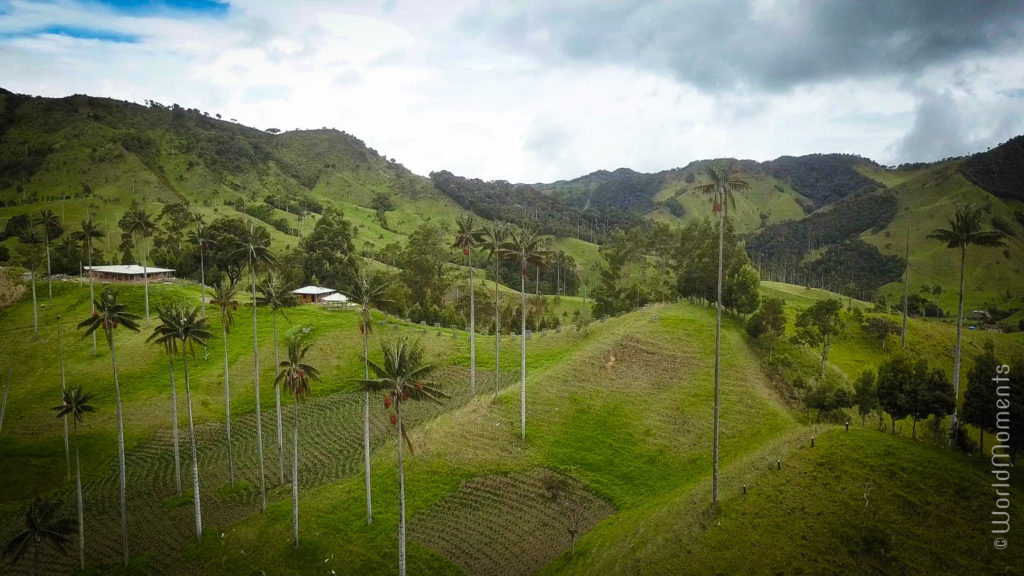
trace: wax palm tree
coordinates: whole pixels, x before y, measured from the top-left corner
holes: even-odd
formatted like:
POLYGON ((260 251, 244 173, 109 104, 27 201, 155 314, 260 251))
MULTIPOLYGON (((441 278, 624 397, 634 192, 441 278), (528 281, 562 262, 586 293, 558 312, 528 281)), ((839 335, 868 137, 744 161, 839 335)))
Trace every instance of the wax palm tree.
POLYGON ((45 240, 48 288, 48 301, 52 307, 52 276, 50 252, 50 240, 60 235, 61 231, 61 224, 60 219, 51 209, 43 209, 33 220, 33 224, 40 227, 45 240))
POLYGON ((190 440, 190 447, 192 463, 193 495, 197 541, 202 538, 202 522, 199 475, 194 421, 190 390, 190 377, 188 365, 188 353, 195 357, 194 344, 205 346, 206 340, 212 336, 206 325, 206 319, 201 316, 201 306, 191 307, 178 300, 166 306, 158 306, 158 313, 161 323, 154 331, 151 339, 166 346, 168 350, 176 350, 180 344, 183 362, 190 440))
POLYGON ((38 340, 38 308, 35 277, 40 264, 39 247, 44 243, 44 239, 37 229, 32 226, 23 230, 18 237, 19 242, 26 245, 27 264, 30 269, 31 287, 33 306, 33 337, 38 340))
POLYGON ((234 485, 234 475, 231 434, 229 368, 227 342, 227 337, 234 325, 233 312, 239 307, 236 299, 238 292, 237 285, 229 281, 227 277, 222 277, 221 281, 213 290, 211 303, 218 307, 222 332, 224 360, 224 378, 227 448, 230 484, 234 485))
POLYGON ((65 543, 69 542, 69 536, 74 530, 73 520, 62 514, 60 501, 45 500, 40 497, 36 497, 27 510, 25 520, 25 529, 14 536, 3 550, 3 556, 10 556, 13 566, 31 549, 32 553, 32 564, 30 568, 30 574, 35 575, 37 567, 39 550, 42 544, 49 542, 63 552, 65 543))
POLYGON ((70 415, 72 421, 75 451, 76 483, 76 495, 78 519, 80 568, 84 568, 85 564, 84 515, 78 435, 78 424, 82 422, 84 414, 88 412, 94 412, 95 408, 89 404, 93 395, 83 393, 80 386, 74 386, 63 391, 63 404, 52 409, 58 411, 57 417, 67 420, 70 415))
POLYGON ((506 239, 508 235, 508 226, 500 221, 489 225, 484 224, 484 235, 489 248, 488 259, 494 257, 494 301, 495 309, 494 314, 495 348, 494 389, 494 396, 497 397, 498 385, 500 378, 500 341, 501 333, 500 318, 499 271, 499 247, 506 239))
POLYGON ((245 256, 251 277, 252 297, 254 379, 255 403, 255 417, 257 437, 257 450, 260 479, 260 506, 261 512, 266 510, 265 471, 264 466, 259 377, 257 306, 256 276, 259 266, 274 264, 275 259, 270 250, 271 239, 267 229, 249 222, 244 237, 240 239, 236 252, 245 256))
POLYGON ((179 303, 173 302, 168 304, 156 304, 156 310, 160 323, 154 329, 151 335, 147 338, 147 342, 156 342, 163 345, 168 358, 171 389, 172 408, 171 412, 172 420, 172 432, 176 494, 180 497, 182 493, 180 469, 180 458, 178 420, 174 366, 174 357, 177 352, 177 339, 168 335, 173 331, 181 312, 179 303))
MULTIPOLYGON (((75 232, 71 234, 72 238, 85 246, 86 252, 87 264, 90 270, 89 278, 90 296, 90 304, 92 305, 95 300, 93 277, 91 270, 93 265, 92 258, 92 240, 103 238, 105 234, 100 229, 98 224, 94 222, 92 215, 81 222, 81 230, 75 232)), ((97 356, 97 341, 95 331, 92 336, 93 354, 97 356)), ((95 311, 94 307, 91 311, 95 311)))
MULTIPOLYGON (((58 359, 59 371, 62 394, 66 391, 66 377, 63 359, 62 334, 61 316, 57 316, 58 359)), ((68 419, 63 417, 64 437, 64 441, 67 475, 69 481, 71 478, 70 452, 69 439, 69 434, 68 419)))
POLYGON ((297 549, 299 544, 298 531, 298 442, 299 420, 298 404, 301 397, 311 392, 310 383, 320 380, 318 369, 306 363, 305 357, 310 347, 306 334, 300 333, 288 340, 288 347, 287 358, 279 363, 279 371, 275 380, 278 385, 284 385, 293 396, 293 450, 292 483, 293 507, 293 526, 294 544, 297 549))
POLYGON ((527 229, 523 229, 519 231, 510 231, 508 240, 499 245, 499 254, 501 258, 515 263, 519 266, 521 274, 521 433, 524 440, 526 433, 526 405, 525 401, 526 389, 526 307, 525 284, 528 264, 532 264, 538 267, 545 266, 549 252, 544 246, 543 239, 534 232, 527 229))
POLYGON ((122 405, 118 377, 116 353, 113 336, 114 331, 119 325, 138 333, 139 329, 137 322, 141 318, 136 314, 129 312, 126 305, 117 302, 117 292, 111 287, 105 287, 99 300, 95 302, 95 310, 90 317, 79 323, 78 327, 87 329, 84 337, 102 328, 106 337, 111 356, 115 390, 118 449, 121 525, 124 560, 126 566, 128 561, 128 543, 127 534, 125 453, 122 405))
POLYGON ((404 475, 402 441, 403 437, 412 452, 412 445, 405 430, 402 413, 402 406, 405 401, 414 400, 431 400, 438 402, 448 396, 436 388, 435 383, 425 380, 435 367, 424 363, 424 351, 420 342, 410 343, 406 337, 396 341, 382 343, 384 362, 379 365, 371 361, 370 366, 376 378, 363 380, 364 387, 386 393, 384 403, 386 410, 394 406, 396 412, 391 417, 397 431, 398 443, 399 491, 399 575, 404 576, 406 572, 406 559, 404 475))
MULTIPOLYGON (((364 380, 369 379, 369 365, 367 345, 368 337, 373 331, 372 312, 373 306, 389 301, 383 296, 390 283, 382 281, 378 275, 364 271, 359 272, 352 282, 353 289, 350 296, 360 307, 359 326, 362 342, 362 354, 364 362, 364 380)), ((364 465, 367 507, 367 525, 372 524, 372 497, 370 473, 370 456, 369 389, 364 389, 364 465)))
POLYGON ((960 288, 958 302, 957 329, 954 362, 954 410, 950 424, 950 437, 954 439, 958 422, 958 410, 963 309, 964 305, 966 256, 968 246, 995 247, 1004 246, 1004 234, 996 230, 982 230, 982 211, 969 203, 957 208, 953 217, 948 220, 949 229, 936 229, 926 237, 947 243, 947 248, 960 250, 960 288))
POLYGON ((153 235, 155 225, 149 212, 143 207, 136 205, 131 207, 126 215, 128 231, 133 237, 138 256, 142 261, 143 268, 145 303, 145 314, 147 326, 150 322, 148 283, 148 250, 143 240, 153 235))
POLYGON ((203 317, 206 315, 206 296, 205 273, 205 265, 204 250, 209 244, 216 243, 208 237, 207 227, 201 214, 195 213, 193 217, 196 226, 195 230, 188 233, 189 241, 193 242, 199 247, 200 261, 201 285, 201 298, 203 317))
POLYGON ((457 229, 453 247, 461 249, 467 260, 467 271, 470 300, 470 323, 469 330, 471 354, 471 394, 476 395, 475 346, 475 302, 473 281, 472 250, 484 240, 484 231, 477 227, 473 215, 467 213, 456 220, 457 229))
MULTIPOLYGON (((265 279, 257 288, 259 293, 258 300, 259 305, 267 306, 272 312, 273 337, 274 341, 274 357, 275 367, 280 361, 279 356, 277 322, 277 314, 285 315, 284 309, 298 305, 295 296, 291 293, 287 284, 280 275, 270 272, 265 279)), ((280 479, 281 484, 285 484, 284 468, 282 415, 280 387, 275 379, 275 397, 277 436, 277 443, 280 479)))
POLYGON ((716 301, 716 340, 714 374, 714 417, 713 462, 713 503, 717 502, 718 496, 719 445, 720 368, 721 360, 721 327, 722 305, 724 227, 729 204, 735 206, 734 192, 747 189, 750 185, 745 181, 740 179, 731 164, 724 162, 715 162, 708 166, 706 173, 711 182, 697 187, 701 192, 712 197, 713 213, 719 215, 718 267, 716 301))

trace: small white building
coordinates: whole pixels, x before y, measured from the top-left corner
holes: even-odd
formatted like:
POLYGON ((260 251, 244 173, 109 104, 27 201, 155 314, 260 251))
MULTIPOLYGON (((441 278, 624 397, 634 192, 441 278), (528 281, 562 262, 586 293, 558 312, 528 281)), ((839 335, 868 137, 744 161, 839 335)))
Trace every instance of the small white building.
POLYGON ((336 293, 336 290, 328 288, 310 285, 292 291, 292 294, 296 296, 300 303, 319 303, 328 295, 336 293))
POLYGON ((335 292, 322 298, 321 303, 322 301, 324 307, 330 309, 346 308, 350 303, 349 298, 341 293, 335 292))
POLYGON ((145 267, 136 264, 125 265, 84 266, 85 275, 102 282, 140 283, 145 281, 148 277, 148 281, 159 281, 172 280, 174 269, 147 266, 145 267))

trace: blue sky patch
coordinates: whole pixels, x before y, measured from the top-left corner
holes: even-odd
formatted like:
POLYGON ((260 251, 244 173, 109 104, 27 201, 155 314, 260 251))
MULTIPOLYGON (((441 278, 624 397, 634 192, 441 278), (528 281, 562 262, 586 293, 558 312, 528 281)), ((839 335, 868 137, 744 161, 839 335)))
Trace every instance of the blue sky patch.
POLYGON ((51 34, 65 36, 81 39, 92 39, 111 42, 128 43, 135 43, 140 40, 137 36, 121 34, 108 31, 62 26, 52 26, 34 32, 30 35, 51 34))
POLYGON ((227 2, 212 0, 94 0, 95 3, 113 8, 120 12, 135 15, 142 15, 178 11, 206 15, 223 15, 227 13, 228 7, 227 2))

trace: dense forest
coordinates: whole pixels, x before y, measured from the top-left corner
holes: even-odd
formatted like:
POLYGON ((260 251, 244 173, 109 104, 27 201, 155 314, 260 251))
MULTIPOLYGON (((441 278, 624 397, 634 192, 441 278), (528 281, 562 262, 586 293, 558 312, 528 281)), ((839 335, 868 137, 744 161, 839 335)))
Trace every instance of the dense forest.
POLYGON ((532 186, 524 184, 512 184, 506 181, 485 182, 479 179, 469 179, 457 176, 447 171, 431 172, 430 176, 436 188, 453 199, 462 207, 488 219, 530 226, 540 233, 561 236, 570 236, 596 242, 607 236, 612 230, 642 224, 641 215, 616 208, 608 208, 579 211, 570 207, 557 196, 544 194, 532 186))
POLYGON ((862 175, 854 169, 856 165, 877 165, 873 162, 860 156, 845 154, 813 154, 799 157, 783 156, 765 164, 765 170, 777 179, 785 181, 795 190, 813 201, 817 207, 822 207, 877 185, 874 181, 862 175))
POLYGON ((794 282, 819 285, 827 284, 837 289, 852 290, 862 295, 870 295, 879 287, 899 277, 902 266, 902 259, 882 255, 875 247, 855 239, 861 233, 886 227, 896 214, 897 200, 888 190, 877 193, 860 194, 835 204, 828 209, 816 212, 806 219, 769 226, 747 238, 746 248, 752 259, 765 269, 777 272, 768 275, 775 277, 785 277, 794 282), (827 247, 820 259, 808 264, 802 264, 806 254, 822 247, 827 247))
POLYGON ((1021 160, 1024 156, 1024 136, 1018 136, 989 151, 972 155, 960 165, 960 171, 969 181, 993 194, 1004 198, 1024 200, 1024 164, 1021 160))

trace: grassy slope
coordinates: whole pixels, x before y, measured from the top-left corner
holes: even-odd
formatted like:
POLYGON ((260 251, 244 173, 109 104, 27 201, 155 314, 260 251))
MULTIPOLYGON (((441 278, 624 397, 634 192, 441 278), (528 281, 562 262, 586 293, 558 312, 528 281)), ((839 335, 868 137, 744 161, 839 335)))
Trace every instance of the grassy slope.
MULTIPOLYGON (((706 481, 651 511, 632 536, 616 537, 617 526, 595 531, 586 537, 575 559, 564 555, 544 573, 592 574, 597 573, 678 574, 685 565, 685 574, 1018 574, 1024 559, 1024 547, 1016 545, 1002 551, 994 550, 988 524, 995 497, 989 472, 980 461, 965 462, 960 455, 929 445, 856 427, 845 433, 839 427, 822 432, 810 449, 806 433, 784 438, 739 466, 727 469, 728 491, 717 514, 705 508, 710 488, 706 481), (781 471, 775 471, 775 455, 785 460, 781 471), (740 484, 746 484, 749 492, 743 496, 740 484)), ((1015 502, 1010 512, 1018 516, 1024 508, 1015 502)))
MULTIPOLYGON (((804 218, 805 214, 799 202, 803 198, 788 186, 767 175, 762 174, 752 178, 746 178, 750 183, 749 189, 736 195, 736 207, 729 206, 729 213, 738 231, 744 233, 752 231, 761 226, 759 214, 763 212, 769 214, 768 224, 804 218), (782 187, 781 192, 775 186, 782 187)), ((669 176, 656 196, 655 201, 666 200, 677 194, 686 212, 682 219, 672 216, 664 207, 652 213, 654 219, 673 223, 684 222, 696 219, 701 219, 711 214, 710 199, 692 188, 706 182, 706 176, 700 175, 693 184, 686 184, 680 176, 669 176)))
MULTIPOLYGON (((518 392, 514 387, 505 390, 494 404, 483 398, 422 428, 414 437, 420 452, 407 463, 408 504, 411 518, 437 504, 465 478, 544 466, 570 470, 592 490, 622 511, 648 510, 651 503, 704 476, 710 465, 710 415, 705 408, 710 400, 712 368, 708 353, 714 342, 705 335, 712 311, 685 306, 659 307, 660 321, 653 324, 645 314, 633 314, 596 325, 590 334, 554 363, 541 360, 528 381, 528 439, 525 445, 517 440, 518 392), (607 371, 604 365, 610 351, 616 355, 616 363, 607 371)), ((377 509, 381 511, 372 531, 364 527, 360 513, 360 485, 358 477, 308 493, 305 506, 318 509, 302 530, 313 552, 292 553, 287 542, 288 506, 282 503, 273 513, 243 523, 215 554, 227 560, 223 567, 210 567, 212 573, 233 573, 259 568, 273 572, 296 573, 309 570, 332 554, 345 558, 344 573, 391 572, 388 559, 393 557, 394 495, 388 492, 394 477, 394 455, 390 448, 377 454, 377 509)), ((723 413, 723 451, 726 464, 795 423, 763 384, 756 355, 746 346, 737 330, 727 330, 725 363, 740 374, 726 377, 725 399, 734 408, 723 413)), ((433 554, 414 546, 409 553, 412 569, 439 569, 433 554)), ((636 521, 643 516, 635 513, 614 515, 616 522, 636 521)), ((538 339, 530 356, 541 350, 538 339)))
MULTIPOLYGON (((709 466, 712 326, 713 310, 682 305, 657 306, 658 323, 641 312, 595 324, 587 336, 544 334, 529 340, 528 443, 518 441, 518 387, 507 387, 493 403, 489 394, 412 430, 418 454, 407 462, 410 519, 431 517, 430 511, 470 478, 550 467, 570 472, 618 510, 580 541, 576 561, 560 556, 550 571, 631 570, 639 563, 653 568, 672 566, 683 547, 666 539, 667 510, 689 511, 675 533, 700 527, 703 511, 692 502, 706 501, 709 466), (604 368, 611 352, 617 359, 610 369, 604 368)), ((258 567, 276 573, 305 573, 329 566, 342 573, 389 572, 393 567, 396 519, 394 449, 390 442, 374 450, 376 524, 364 527, 360 474, 348 472, 331 483, 303 490, 302 548, 295 553, 289 544, 290 506, 282 492, 265 516, 254 516, 208 541, 192 552, 214 573, 246 572, 258 567)), ((808 433, 767 387, 756 351, 749 346, 733 319, 726 317, 723 395, 723 494, 728 515, 740 483, 759 484, 766 464, 804 444, 808 433)), ((58 398, 59 380, 54 366, 18 363, 15 372, 0 451, 5 471, 5 508, 64 485, 59 425, 40 398, 58 398)), ((140 336, 121 331, 117 334, 130 445, 140 446, 152 434, 167 432, 166 358, 140 336)), ((115 453, 108 357, 92 357, 88 341, 65 339, 70 383, 88 383, 100 411, 83 426, 83 462, 86 480, 109 478, 115 453)), ((319 339, 312 358, 327 376, 315 393, 320 397, 344 392, 359 369, 357 333, 352 312, 328 313, 311 306, 292 311, 281 328, 313 322, 319 339)), ((249 312, 241 308, 230 341, 233 417, 244 420, 252 411, 249 312)), ((213 339, 209 359, 192 364, 197 420, 209 425, 223 421, 220 338, 213 339)), ((55 308, 44 311, 43 343, 32 344, 23 328, 10 349, 14 358, 30 358, 38 346, 54 347, 53 317, 77 318, 87 313, 87 288, 70 283, 58 285, 55 308)), ((833 349, 832 363, 849 373, 882 358, 881 347, 852 326, 833 349)), ((469 362, 465 338, 435 337, 433 328, 424 336, 433 357, 443 365, 465 366, 469 362)), ((910 344, 934 354, 952 339, 947 325, 913 320, 910 344)), ((412 541, 410 566, 421 571, 458 572, 448 560, 412 541)), ((0 315, 2 326, 26 326, 31 309, 24 299, 0 315)), ((813 298, 788 285, 766 285, 765 290, 788 298, 792 313, 813 298)), ((518 339, 504 338, 502 366, 511 380, 518 364, 518 339)), ((478 365, 486 374, 493 361, 493 339, 479 337, 478 365)), ((272 363, 270 322, 261 310, 262 364, 272 363)), ((154 284, 153 301, 180 294, 195 299, 195 289, 154 284)), ((124 299, 135 309, 141 309, 141 288, 129 288, 124 299)), ((984 334, 968 334, 968 353, 979 348, 984 334)), ((906 474, 883 490, 910 490, 906 474)), ((263 393, 264 412, 272 410, 271 393, 263 393)), ((397 327, 382 333, 419 333, 397 327)), ((857 487, 841 482, 838 487, 848 492, 857 487)), ((779 498, 795 497, 779 487, 779 498)), ((176 516, 187 525, 187 509, 176 516)), ((1014 345, 1007 334, 1000 345, 1014 345)), ((384 415, 375 404, 375 417, 384 415)))
MULTIPOLYGON (((928 299, 936 299, 942 309, 955 314, 959 284, 959 250, 949 250, 943 243, 926 238, 934 229, 947 227, 958 203, 971 202, 986 209, 985 227, 992 228, 988 220, 993 215, 1003 215, 1008 221, 1013 210, 1001 200, 973 185, 953 170, 955 166, 947 164, 906 174, 890 171, 880 174, 865 174, 884 182, 893 183, 899 202, 898 213, 890 225, 876 233, 866 233, 861 237, 884 253, 904 256, 908 228, 910 232, 910 290, 917 293, 923 285, 940 285, 944 289, 939 296, 927 295, 928 299)), ((1016 223, 1011 224, 1019 232, 1018 236, 1007 238, 1007 248, 969 248, 966 279, 965 310, 969 311, 993 303, 1024 308, 1024 240, 1024 230, 1016 223)), ((883 286, 882 292, 897 302, 903 293, 902 281, 883 286)))

